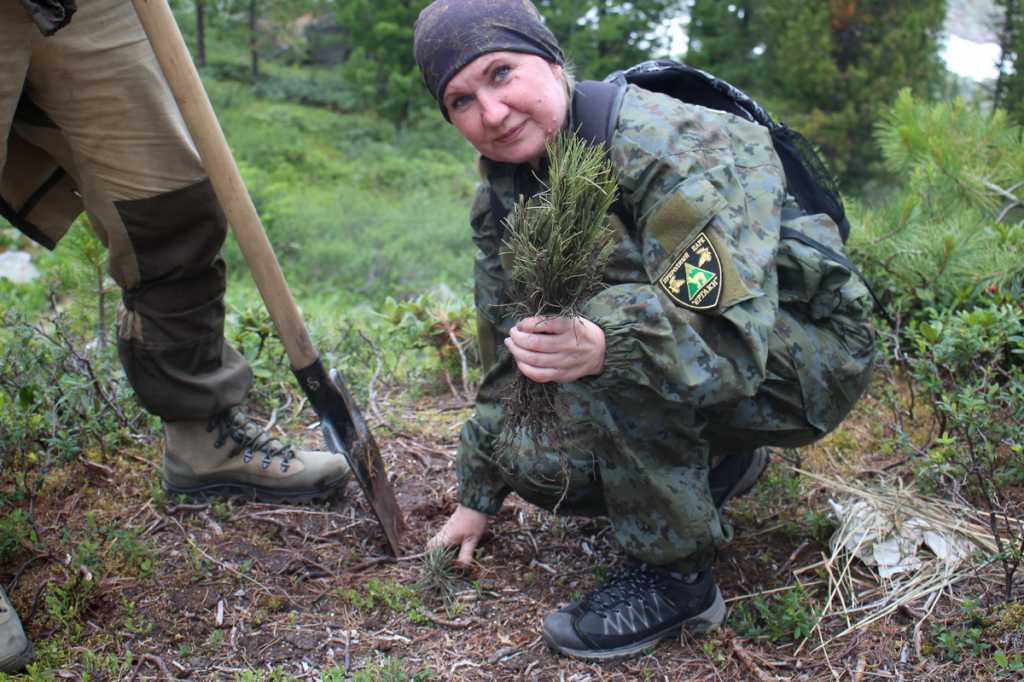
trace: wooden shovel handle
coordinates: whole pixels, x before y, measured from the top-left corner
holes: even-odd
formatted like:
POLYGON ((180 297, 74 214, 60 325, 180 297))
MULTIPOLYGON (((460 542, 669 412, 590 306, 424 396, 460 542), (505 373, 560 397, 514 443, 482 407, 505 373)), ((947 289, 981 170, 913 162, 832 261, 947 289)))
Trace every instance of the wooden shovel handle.
POLYGON ((178 26, 166 0, 132 0, 161 68, 199 152, 210 180, 248 264, 255 282, 287 353, 293 369, 306 368, 318 359, 318 353, 310 339, 300 312, 292 295, 211 105, 178 26))

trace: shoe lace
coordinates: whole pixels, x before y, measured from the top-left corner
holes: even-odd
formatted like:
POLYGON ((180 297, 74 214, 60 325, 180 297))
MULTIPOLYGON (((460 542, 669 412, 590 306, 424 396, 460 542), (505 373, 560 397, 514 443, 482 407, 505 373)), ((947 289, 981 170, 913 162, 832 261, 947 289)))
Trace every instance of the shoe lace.
POLYGON ((266 469, 276 456, 281 458, 281 471, 286 472, 295 454, 292 448, 270 435, 250 418, 237 409, 233 408, 211 418, 207 427, 208 432, 216 432, 214 447, 221 448, 229 437, 236 443, 229 456, 234 456, 243 452, 247 463, 251 458, 253 453, 263 453, 262 468, 266 469))
POLYGON ((627 566, 612 573, 601 587, 585 599, 584 608, 602 616, 629 602, 636 597, 656 588, 660 577, 641 564, 627 566))

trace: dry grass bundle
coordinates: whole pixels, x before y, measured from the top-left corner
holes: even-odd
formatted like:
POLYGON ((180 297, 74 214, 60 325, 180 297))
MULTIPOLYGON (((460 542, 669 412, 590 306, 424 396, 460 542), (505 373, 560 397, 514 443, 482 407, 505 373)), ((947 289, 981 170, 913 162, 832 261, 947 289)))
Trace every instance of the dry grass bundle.
POLYGON ((869 487, 793 468, 849 505, 855 505, 865 512, 855 522, 847 515, 833 536, 831 553, 820 562, 800 569, 797 574, 823 567, 828 577, 828 590, 821 617, 840 619, 842 629, 826 641, 822 636, 821 647, 903 609, 914 614, 913 604, 923 602, 923 613, 915 629, 917 633, 935 607, 940 596, 963 578, 974 575, 982 568, 991 564, 997 551, 996 543, 984 512, 948 501, 924 497, 898 483, 869 487), (858 556, 868 543, 881 538, 897 536, 910 525, 925 530, 951 547, 945 556, 920 556, 911 570, 894 572, 887 578, 881 569, 865 581, 864 566, 858 556))
MULTIPOLYGON (((605 158, 603 148, 589 143, 570 133, 562 133, 548 145, 549 173, 545 189, 534 197, 517 203, 507 219, 506 245, 513 257, 509 304, 517 320, 535 316, 577 316, 585 302, 601 288, 603 271, 613 246, 614 232, 608 227, 607 214, 616 199, 617 185, 611 165, 605 158)), ((544 433, 557 425, 556 385, 535 383, 519 375, 515 389, 506 402, 507 416, 505 431, 507 445, 520 430, 532 435, 544 433)))

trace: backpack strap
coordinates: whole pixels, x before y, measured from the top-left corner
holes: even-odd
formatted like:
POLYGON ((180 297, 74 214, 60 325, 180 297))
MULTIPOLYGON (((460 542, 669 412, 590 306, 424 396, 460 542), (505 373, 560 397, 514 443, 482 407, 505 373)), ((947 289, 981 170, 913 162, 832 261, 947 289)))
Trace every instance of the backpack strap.
POLYGON ((601 145, 607 148, 616 124, 627 84, 620 71, 610 76, 615 80, 607 81, 583 81, 577 82, 573 93, 571 125, 575 127, 577 134, 583 139, 596 145, 601 145))
MULTIPOLYGON (((610 153, 609 144, 617 122, 628 83, 622 71, 616 71, 603 81, 580 81, 576 83, 573 95, 571 114, 571 123, 579 137, 593 144, 604 146, 606 158, 610 153)), ((617 216, 628 230, 632 231, 636 225, 631 212, 626 205, 620 191, 610 211, 617 216)))

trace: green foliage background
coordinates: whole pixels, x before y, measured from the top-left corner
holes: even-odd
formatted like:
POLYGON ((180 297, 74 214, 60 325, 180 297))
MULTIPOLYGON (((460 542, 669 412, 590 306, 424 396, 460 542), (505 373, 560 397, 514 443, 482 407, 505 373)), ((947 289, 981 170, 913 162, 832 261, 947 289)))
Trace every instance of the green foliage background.
POLYGON ((873 129, 880 115, 901 88, 911 88, 916 95, 928 97, 938 93, 944 74, 938 55, 938 40, 946 9, 946 0, 924 0, 912 3, 895 3, 884 0, 839 0, 827 3, 796 0, 771 0, 722 3, 712 0, 693 0, 689 51, 685 59, 696 66, 718 72, 769 105, 775 114, 819 144, 849 188, 861 186, 878 173, 881 151, 873 139, 873 129))

